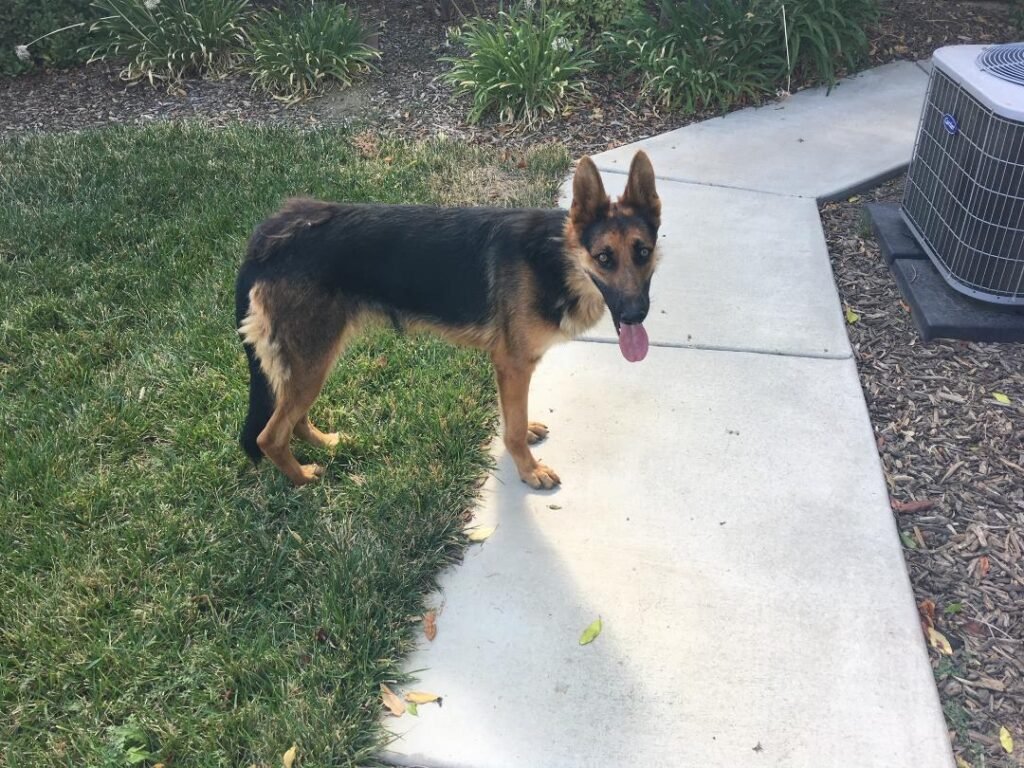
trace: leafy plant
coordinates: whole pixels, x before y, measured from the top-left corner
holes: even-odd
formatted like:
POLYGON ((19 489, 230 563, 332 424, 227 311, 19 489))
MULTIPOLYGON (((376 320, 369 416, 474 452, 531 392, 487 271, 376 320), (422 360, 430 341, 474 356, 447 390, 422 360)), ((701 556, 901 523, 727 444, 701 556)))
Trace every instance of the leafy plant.
POLYGON ((358 18, 344 5, 317 3, 297 14, 287 14, 279 11, 265 18, 252 35, 252 73, 256 86, 286 101, 293 102, 309 97, 322 89, 325 83, 332 80, 348 86, 356 74, 368 70, 379 54, 365 43, 365 31, 358 18))
POLYGON ((50 0, 43 2, 36 0, 3 0, 0 4, 0 74, 17 74, 31 69, 35 60, 54 66, 66 66, 82 62, 86 57, 78 51, 85 41, 89 25, 96 15, 88 0, 50 0))
POLYGON ((90 29, 101 38, 95 45, 90 61, 112 58, 128 58, 121 76, 131 80, 139 79, 175 81, 189 75, 204 75, 229 69, 241 59, 247 39, 244 28, 247 12, 248 0, 94 0, 93 4, 103 15, 90 29))
POLYGON ((1010 19, 1014 26, 1018 32, 1024 32, 1024 0, 1010 0, 1010 19))
POLYGON ((775 76, 785 67, 781 52, 781 29, 776 30, 770 3, 765 0, 709 0, 704 4, 694 2, 661 0, 659 20, 644 12, 632 17, 620 31, 605 35, 613 59, 626 69, 639 74, 641 91, 652 103, 666 109, 695 112, 711 109, 725 110, 737 103, 755 101, 773 90, 775 76))
POLYGON ((474 98, 469 120, 476 123, 487 113, 494 112, 502 123, 520 121, 529 126, 558 113, 571 98, 586 91, 582 77, 594 63, 581 47, 578 36, 571 31, 565 14, 542 2, 537 6, 523 3, 500 13, 496 19, 473 18, 466 23, 459 36, 469 55, 462 57, 444 57, 454 67, 442 77, 461 94, 469 94, 474 98))
POLYGON ((869 46, 865 28, 878 19, 878 0, 781 0, 779 13, 783 15, 790 74, 795 74, 805 81, 823 81, 831 86, 837 80, 837 66, 855 67, 866 55, 869 46))
POLYGON ((565 14, 569 25, 574 31, 583 34, 590 32, 600 33, 613 28, 640 11, 643 0, 553 0, 553 7, 565 14))

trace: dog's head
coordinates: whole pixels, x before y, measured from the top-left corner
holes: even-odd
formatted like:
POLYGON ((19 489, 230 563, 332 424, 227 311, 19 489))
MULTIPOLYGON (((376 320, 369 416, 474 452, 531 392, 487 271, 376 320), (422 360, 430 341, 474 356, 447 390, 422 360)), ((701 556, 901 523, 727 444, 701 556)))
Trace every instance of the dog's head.
POLYGON ((606 193, 598 170, 590 157, 583 157, 577 167, 573 183, 573 199, 569 215, 571 226, 584 252, 581 266, 599 290, 611 314, 619 339, 620 351, 629 362, 641 361, 647 354, 648 338, 643 323, 650 309, 649 288, 657 260, 656 250, 661 211, 661 203, 655 187, 655 176, 650 160, 641 150, 634 155, 624 193, 614 203, 606 193))

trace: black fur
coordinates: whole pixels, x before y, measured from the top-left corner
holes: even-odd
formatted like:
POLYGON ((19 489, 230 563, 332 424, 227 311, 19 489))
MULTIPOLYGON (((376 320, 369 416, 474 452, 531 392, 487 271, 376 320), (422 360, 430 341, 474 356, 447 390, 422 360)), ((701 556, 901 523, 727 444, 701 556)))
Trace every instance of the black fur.
MULTIPOLYGON (((256 465, 264 456, 257 444, 256 439, 268 422, 274 410, 274 398, 268 381, 250 345, 243 344, 250 374, 249 401, 248 411, 240 435, 241 447, 256 465)), ((249 309, 249 292, 254 282, 252 275, 253 270, 243 268, 236 283, 236 328, 240 326, 249 309)))
POLYGON ((248 260, 242 272, 265 282, 284 277, 292 281, 307 281, 327 291, 342 291, 350 297, 361 298, 390 314, 397 327, 403 315, 457 327, 484 324, 496 314, 494 285, 526 265, 536 274, 538 313, 557 325, 567 309, 565 283, 567 268, 562 243, 566 211, 541 209, 460 208, 340 204, 298 199, 258 226, 250 242, 248 260))

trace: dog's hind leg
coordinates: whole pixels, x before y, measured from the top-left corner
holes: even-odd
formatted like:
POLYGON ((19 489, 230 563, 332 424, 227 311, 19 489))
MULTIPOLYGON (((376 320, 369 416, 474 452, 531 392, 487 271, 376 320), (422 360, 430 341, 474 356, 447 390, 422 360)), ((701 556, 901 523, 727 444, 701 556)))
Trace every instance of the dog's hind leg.
POLYGON ((495 369, 504 421, 504 441, 507 449, 515 462, 521 479, 535 489, 551 489, 562 482, 554 470, 536 461, 528 447, 531 432, 528 417, 528 399, 530 380, 536 363, 524 360, 521 356, 509 353, 503 345, 492 352, 492 359, 495 369))
POLYGON ((314 464, 300 465, 292 453, 289 444, 293 432, 319 394, 333 361, 332 357, 304 370, 293 370, 288 380, 282 385, 278 394, 275 409, 267 425, 257 438, 257 443, 265 455, 296 485, 304 485, 322 474, 322 468, 314 464))
POLYGON ((302 416, 296 424, 293 430, 294 436, 314 446, 324 448, 335 448, 341 440, 339 432, 325 433, 316 428, 311 422, 307 413, 302 416))
POLYGON ((257 442, 263 453, 296 485, 304 485, 322 474, 322 468, 315 464, 300 465, 292 453, 289 444, 293 431, 302 431, 300 424, 307 426, 321 436, 328 437, 308 424, 307 413, 319 394, 335 359, 336 354, 327 354, 302 369, 293 369, 290 376, 281 386, 277 396, 275 409, 267 425, 257 438, 257 442))

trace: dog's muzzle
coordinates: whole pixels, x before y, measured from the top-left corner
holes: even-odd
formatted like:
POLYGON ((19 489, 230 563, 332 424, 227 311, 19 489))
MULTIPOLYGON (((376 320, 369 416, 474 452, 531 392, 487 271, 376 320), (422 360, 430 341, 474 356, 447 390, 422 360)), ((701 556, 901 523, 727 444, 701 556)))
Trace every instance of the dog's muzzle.
POLYGON ((601 293, 611 314, 618 337, 620 351, 625 359, 630 362, 638 362, 646 357, 649 347, 649 339, 643 323, 649 311, 650 301, 646 289, 642 294, 627 296, 615 288, 608 285, 592 274, 588 272, 589 276, 601 293))

